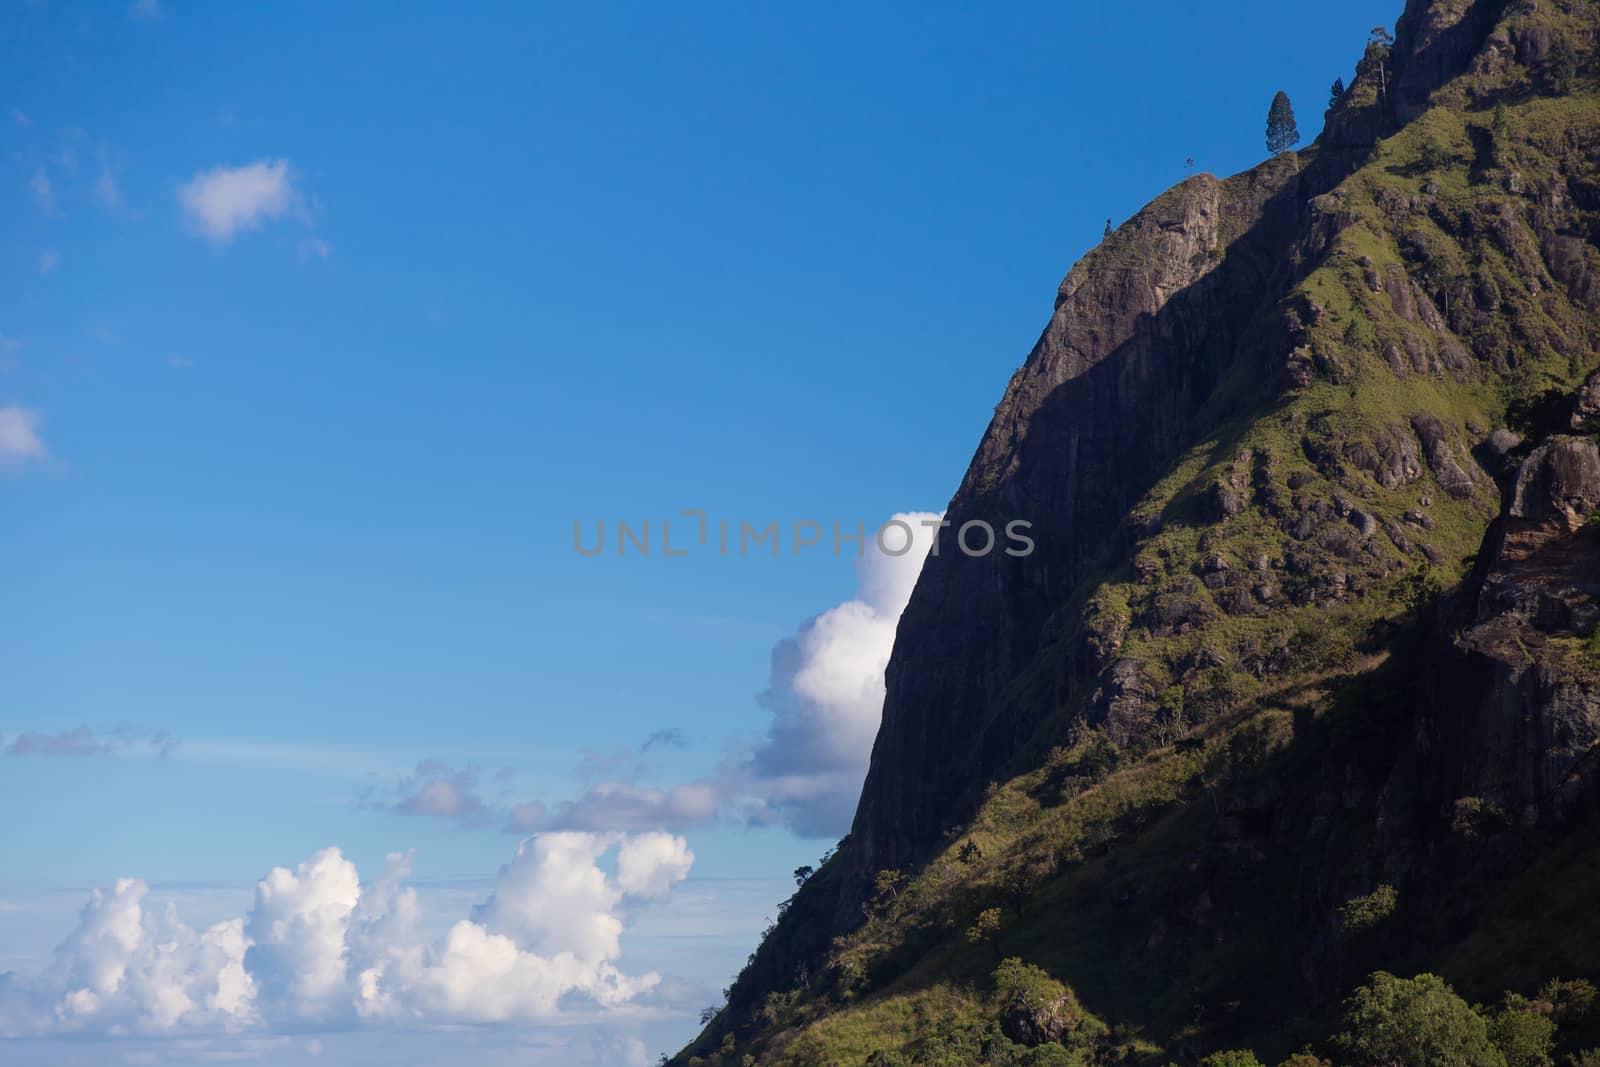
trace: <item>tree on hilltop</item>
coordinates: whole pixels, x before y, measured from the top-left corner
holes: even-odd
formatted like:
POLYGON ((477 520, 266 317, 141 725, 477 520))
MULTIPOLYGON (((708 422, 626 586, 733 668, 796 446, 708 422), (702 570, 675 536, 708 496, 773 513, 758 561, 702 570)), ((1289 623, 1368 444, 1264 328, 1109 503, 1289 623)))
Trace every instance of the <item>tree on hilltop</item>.
POLYGON ((1277 155, 1288 151, 1300 142, 1300 136, 1290 99, 1285 92, 1279 91, 1275 96, 1270 107, 1267 123, 1267 147, 1270 153, 1277 155))

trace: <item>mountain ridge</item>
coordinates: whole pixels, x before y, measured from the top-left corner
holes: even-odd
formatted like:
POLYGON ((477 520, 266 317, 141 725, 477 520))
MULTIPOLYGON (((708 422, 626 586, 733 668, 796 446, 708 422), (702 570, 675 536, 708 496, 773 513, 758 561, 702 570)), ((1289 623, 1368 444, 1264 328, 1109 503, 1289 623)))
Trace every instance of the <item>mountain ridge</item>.
POLYGON ((1391 46, 1376 38, 1316 143, 1227 179, 1197 175, 1159 197, 1068 271, 1041 339, 1010 381, 947 513, 953 530, 969 519, 1032 519, 1040 548, 1031 558, 931 556, 900 623, 873 760, 850 837, 793 898, 702 1037, 676 1062, 854 1063, 826 1033, 892 1004, 924 1011, 921 1024, 877 1034, 880 1049, 908 1048, 984 1000, 971 944, 1010 944, 1142 1035, 1116 1047, 1187 1053, 1235 1033, 1269 1033, 1264 1017, 1314 1020, 1355 979, 1387 959, 1449 959, 1472 934, 1488 871, 1505 869, 1459 841, 1458 823, 1512 855, 1531 847, 1511 830, 1543 833, 1589 803, 1588 748, 1600 714, 1583 655, 1586 587, 1466 625, 1447 613, 1530 579, 1494 570, 1542 527, 1528 483, 1588 485, 1570 437, 1583 402, 1570 401, 1600 358, 1600 110, 1594 99, 1596 10, 1582 0, 1407 2, 1391 46), (1382 922, 1410 924, 1408 937, 1377 945, 1341 927, 1342 908, 1396 894, 1382 922), (1429 688, 1430 669, 1514 701, 1450 718, 1476 691, 1429 688), (1506 706, 1550 708, 1560 737, 1508 728, 1506 706), (1504 653, 1532 637, 1548 660, 1533 684, 1504 653), (1579 778, 1559 812, 1533 767, 1579 778), (1041 907, 1070 902, 1083 919, 1040 916, 1041 907), (930 990, 943 990, 949 1019, 928 1017, 930 990), (1438 642, 1465 626, 1480 646, 1438 642))

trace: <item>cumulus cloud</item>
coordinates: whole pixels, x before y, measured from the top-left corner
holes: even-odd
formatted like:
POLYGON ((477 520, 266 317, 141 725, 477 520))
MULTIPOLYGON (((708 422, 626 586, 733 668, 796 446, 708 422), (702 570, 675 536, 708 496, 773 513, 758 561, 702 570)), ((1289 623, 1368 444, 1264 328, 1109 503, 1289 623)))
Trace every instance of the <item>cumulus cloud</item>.
POLYGON ((325 1021, 343 1013, 348 979, 345 941, 350 921, 362 894, 357 869, 335 848, 319 852, 293 870, 277 867, 257 884, 254 907, 243 931, 251 943, 243 960, 256 989, 256 1005, 269 1019, 325 1021))
POLYGON ((178 741, 165 731, 144 731, 122 728, 106 732, 97 732, 85 725, 52 733, 26 732, 4 741, 4 751, 11 756, 78 757, 118 753, 136 750, 146 750, 162 756, 170 755, 178 746, 178 741))
POLYGON ((281 219, 300 210, 301 201, 294 184, 295 175, 287 160, 260 160, 234 168, 220 166, 196 175, 177 190, 180 205, 192 223, 217 244, 227 244, 240 231, 257 229, 265 223, 281 219))
POLYGON ((619 847, 616 863, 616 878, 618 886, 624 894, 642 897, 657 897, 665 895, 672 886, 688 877, 694 858, 684 839, 664 832, 650 832, 624 839, 619 847))
POLYGON ((627 902, 663 895, 687 876, 694 858, 683 839, 659 833, 640 835, 546 834, 523 841, 484 901, 437 939, 420 937, 421 913, 410 877, 410 855, 391 855, 381 878, 364 888, 354 865, 333 847, 292 868, 276 868, 258 883, 250 913, 197 932, 182 923, 172 905, 159 912, 145 906, 146 884, 128 878, 94 894, 44 972, 33 976, 0 975, 0 1038, 80 1033, 116 1036, 302 1030, 328 1026, 421 1026, 551 1019, 577 1007, 610 1011, 640 1000, 661 982, 658 974, 626 975, 618 969, 627 902), (608 876, 599 862, 614 849, 616 874, 608 876))
POLYGON ((9 973, 0 975, 0 1036, 96 1031, 112 1034, 159 1033, 183 1026, 228 1032, 248 1022, 251 993, 249 978, 241 966, 245 948, 241 920, 219 923, 199 934, 181 923, 172 908, 156 913, 143 908, 148 886, 136 879, 120 879, 107 889, 95 891, 81 912, 78 925, 56 949, 52 963, 42 975, 30 980, 9 973))
POLYGON ((942 515, 918 512, 896 514, 884 539, 893 555, 875 545, 857 561, 857 596, 813 618, 773 649, 770 683, 759 699, 773 717, 764 740, 734 774, 744 817, 758 823, 779 823, 804 836, 833 837, 846 830, 857 801, 880 721, 885 693, 884 675, 893 646, 897 626, 931 546, 942 515))
POLYGON ((37 412, 14 405, 0 407, 0 468, 17 469, 31 462, 43 461, 48 458, 49 453, 37 430, 41 420, 37 412))

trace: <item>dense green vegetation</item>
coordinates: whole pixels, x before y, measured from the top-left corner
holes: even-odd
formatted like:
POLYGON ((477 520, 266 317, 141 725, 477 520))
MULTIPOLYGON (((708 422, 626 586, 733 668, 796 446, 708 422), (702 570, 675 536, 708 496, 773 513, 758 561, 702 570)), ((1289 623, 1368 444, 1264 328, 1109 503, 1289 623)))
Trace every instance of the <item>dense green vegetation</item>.
MULTIPOLYGON (((1326 1040, 1283 1057, 1280 1067, 1553 1067, 1559 1052, 1571 1067, 1589 1067, 1600 1060, 1600 1051, 1577 1044, 1595 1031, 1588 1023, 1596 997, 1596 987, 1584 980, 1549 980, 1531 997, 1507 992, 1497 1005, 1468 1005, 1441 977, 1425 973, 1406 980, 1378 971, 1344 1002, 1340 1029, 1326 1040)), ((1147 1045, 1113 1030, 1080 1007, 1072 991, 1040 969, 1013 957, 1002 962, 966 1010, 938 1020, 919 1012, 920 1033, 903 1051, 880 1048, 863 1053, 865 1067, 1083 1067, 1139 1061, 1147 1045)), ((808 1047, 789 1054, 784 1062, 811 1067, 853 1061, 853 1053, 834 1047, 808 1047)), ((1265 1067, 1253 1050, 1231 1048, 1202 1057, 1198 1067, 1265 1067)), ((746 1053, 738 1063, 755 1064, 755 1058, 746 1053)))

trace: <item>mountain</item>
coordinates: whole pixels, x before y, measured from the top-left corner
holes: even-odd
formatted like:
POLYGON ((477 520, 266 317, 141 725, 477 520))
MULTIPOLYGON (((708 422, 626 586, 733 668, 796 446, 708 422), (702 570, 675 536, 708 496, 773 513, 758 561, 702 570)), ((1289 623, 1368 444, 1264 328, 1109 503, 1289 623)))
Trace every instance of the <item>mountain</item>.
POLYGON ((1316 143, 1225 180, 1199 175, 1161 195, 1070 270, 1040 340, 1007 385, 898 628, 880 731, 851 833, 794 895, 703 1033, 675 1064, 1166 1063, 1237 1044, 1275 1056, 1332 1032, 1343 997, 1373 970, 1434 971, 1473 997, 1600 971, 1595 783, 1600 771, 1599 457, 1600 365, 1600 6, 1589 0, 1409 0, 1391 40, 1376 34, 1316 143), (963 522, 1033 522, 1034 555, 968 557, 954 543, 963 522))

